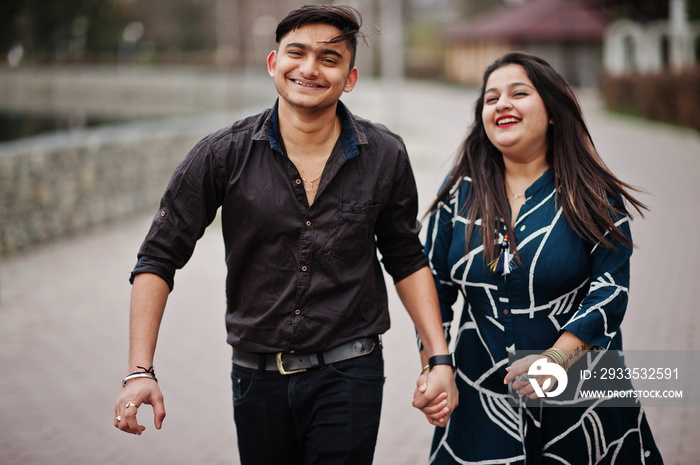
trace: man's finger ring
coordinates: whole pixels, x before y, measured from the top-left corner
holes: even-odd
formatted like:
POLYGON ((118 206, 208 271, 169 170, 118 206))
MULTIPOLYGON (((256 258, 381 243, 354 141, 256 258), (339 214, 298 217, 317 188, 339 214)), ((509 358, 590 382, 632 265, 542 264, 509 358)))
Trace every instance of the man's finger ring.
POLYGON ((119 422, 123 419, 122 418, 121 416, 117 416, 116 419, 117 422, 119 422))
POLYGON ((518 377, 518 381, 523 382, 529 381, 530 377, 528 373, 523 373, 518 377))
POLYGON ((127 402, 125 406, 125 408, 134 407, 136 408, 138 406, 132 402, 127 402))

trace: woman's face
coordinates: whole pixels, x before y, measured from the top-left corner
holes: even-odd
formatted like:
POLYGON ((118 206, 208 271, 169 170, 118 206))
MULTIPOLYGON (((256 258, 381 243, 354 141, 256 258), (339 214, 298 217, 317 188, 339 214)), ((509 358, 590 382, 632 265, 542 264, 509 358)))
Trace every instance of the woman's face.
POLYGON ((540 157, 546 157, 547 147, 547 132, 550 122, 548 114, 542 99, 524 70, 520 65, 510 64, 494 70, 486 81, 482 114, 482 120, 488 138, 504 156, 524 162, 540 157))

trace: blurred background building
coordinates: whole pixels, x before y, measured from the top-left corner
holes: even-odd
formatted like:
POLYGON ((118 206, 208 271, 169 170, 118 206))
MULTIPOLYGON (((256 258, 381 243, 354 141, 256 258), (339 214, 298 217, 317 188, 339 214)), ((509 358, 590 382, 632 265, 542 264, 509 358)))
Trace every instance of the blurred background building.
MULTIPOLYGON (((643 71, 661 71, 659 62, 689 67, 700 57, 700 43, 697 21, 700 17, 700 0, 347 0, 343 2, 357 7, 363 15, 370 42, 372 73, 380 73, 380 61, 400 53, 407 76, 442 78, 471 83, 480 78, 478 71, 506 50, 524 49, 547 57, 577 83, 595 86, 603 64, 615 73, 631 67, 643 71), (401 36, 395 50, 381 52, 382 36, 395 34, 397 27, 401 36), (660 60, 648 57, 647 53, 657 54, 657 49, 664 57, 660 60), (603 49, 607 42, 612 48, 603 61, 603 49)), ((261 59, 274 45, 272 34, 277 23, 291 9, 311 1, 281 0, 59 0, 48 2, 37 0, 4 0, 0 9, 0 54, 5 57, 5 66, 78 63, 188 64, 212 66, 258 66, 261 59)))
POLYGON ((445 64, 447 78, 470 84, 477 84, 481 82, 483 71, 495 58, 513 50, 524 50, 546 58, 554 67, 565 75, 573 85, 596 86, 602 67, 602 51, 603 39, 609 16, 600 7, 564 0, 535 0, 499 8, 465 22, 454 25, 449 29, 445 64))

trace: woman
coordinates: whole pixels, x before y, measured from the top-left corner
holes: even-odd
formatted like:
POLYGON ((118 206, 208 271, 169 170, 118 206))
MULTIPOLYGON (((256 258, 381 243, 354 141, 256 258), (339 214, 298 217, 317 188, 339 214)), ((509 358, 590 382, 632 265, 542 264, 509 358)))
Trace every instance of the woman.
MULTIPOLYGON (((640 213, 645 207, 631 195, 632 187, 616 178, 598 156, 573 93, 562 77, 540 57, 518 52, 502 56, 486 70, 480 97, 476 103, 474 123, 452 169, 431 208, 426 248, 439 293, 443 320, 448 329, 453 317, 452 306, 461 292, 464 302, 455 353, 460 402, 445 428, 437 428, 430 457, 433 464, 473 463, 504 464, 533 464, 662 463, 642 409, 635 400, 629 408, 609 408, 610 400, 598 399, 584 403, 575 400, 549 401, 544 393, 566 388, 562 379, 537 375, 530 369, 542 358, 561 373, 585 354, 587 358, 603 352, 597 349, 622 350, 619 327, 626 309, 631 247, 628 205, 640 213)), ((441 414, 440 403, 422 409, 428 417, 441 414)), ((570 382, 569 388, 580 387, 577 382, 570 382)))

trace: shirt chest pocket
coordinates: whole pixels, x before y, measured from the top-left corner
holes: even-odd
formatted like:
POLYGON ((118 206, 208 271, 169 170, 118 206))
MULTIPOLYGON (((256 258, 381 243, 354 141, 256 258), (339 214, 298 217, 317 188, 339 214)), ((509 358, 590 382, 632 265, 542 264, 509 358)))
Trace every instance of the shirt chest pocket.
POLYGON ((363 256, 367 253, 370 246, 374 251, 374 229, 379 209, 379 205, 370 205, 340 204, 336 217, 332 235, 332 255, 344 261, 351 261, 363 256))

